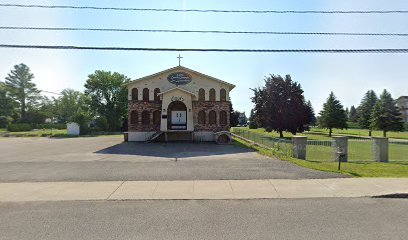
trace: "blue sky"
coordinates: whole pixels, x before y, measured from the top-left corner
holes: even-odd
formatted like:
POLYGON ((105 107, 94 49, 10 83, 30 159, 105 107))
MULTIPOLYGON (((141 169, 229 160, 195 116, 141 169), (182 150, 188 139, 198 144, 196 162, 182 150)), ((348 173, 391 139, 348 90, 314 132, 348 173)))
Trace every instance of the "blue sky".
MULTIPOLYGON (((264 77, 269 74, 291 74, 293 79, 302 85, 306 98, 311 100, 317 113, 331 90, 345 106, 358 105, 362 96, 367 90, 372 89, 379 93, 385 88, 391 92, 394 98, 403 95, 408 95, 408 75, 407 66, 408 54, 303 54, 287 53, 283 54, 259 53, 201 53, 187 52, 182 54, 182 65, 229 82, 238 86, 230 93, 235 109, 248 112, 253 107, 250 98, 253 92, 249 89, 262 85, 264 77)), ((198 30, 272 31, 339 32, 393 32, 408 33, 408 14, 380 15, 363 15, 241 14, 191 13, 155 13, 79 10, 33 9, 0 8, 0 26, 79 27, 198 30)), ((144 33, 58 32, 0 30, 0 43, 59 45, 102 46, 157 47, 188 48, 252 48, 285 49, 299 48, 312 49, 335 48, 408 48, 408 39, 401 37, 283 36, 255 35, 239 35, 144 33)), ((75 51, 0 49, 0 77, 2 81, 15 64, 26 63, 35 75, 35 82, 40 89, 49 91, 58 92, 65 88, 82 89, 88 75, 98 69, 120 72, 134 79, 178 65, 177 52, 123 52, 75 51)), ((175 1, 101 1, 20 1, 14 0, 9 3, 128 7, 145 8, 211 9, 270 10, 408 10, 408 1, 400 0, 384 0, 304 1, 299 0, 289 1, 254 1, 220 0, 192 1, 185 0, 175 1)))

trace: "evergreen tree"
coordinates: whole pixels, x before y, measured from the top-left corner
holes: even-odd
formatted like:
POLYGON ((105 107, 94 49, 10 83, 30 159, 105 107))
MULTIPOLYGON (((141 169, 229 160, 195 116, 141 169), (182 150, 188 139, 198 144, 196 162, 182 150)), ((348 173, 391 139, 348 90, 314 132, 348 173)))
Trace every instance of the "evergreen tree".
POLYGON ((368 90, 365 94, 358 108, 357 107, 358 113, 358 117, 359 115, 358 122, 359 126, 364 129, 369 129, 369 136, 373 135, 372 134, 372 131, 370 127, 370 121, 372 113, 374 106, 378 100, 376 93, 372 90, 368 90))
POLYGON ((348 121, 353 122, 357 122, 358 120, 358 116, 356 108, 355 108, 353 104, 350 109, 348 117, 348 121))
POLYGON ((284 78, 279 75, 271 75, 265 79, 265 86, 261 88, 253 89, 255 95, 252 98, 253 103, 255 103, 254 120, 269 132, 274 130, 280 133, 280 137, 283 137, 283 131, 288 131, 294 134, 304 131, 306 126, 310 123, 306 115, 307 107, 300 84, 292 80, 290 75, 286 75, 284 78))
POLYGON ((29 68, 24 64, 23 63, 14 66, 14 70, 11 71, 6 78, 6 86, 8 91, 13 99, 17 102, 20 112, 21 121, 26 121, 26 112, 28 107, 31 107, 36 105, 41 97, 40 92, 36 87, 36 86, 32 81, 34 77, 29 68))
POLYGON ((238 125, 239 121, 238 122, 239 114, 241 114, 237 111, 234 111, 233 107, 231 102, 229 102, 230 110, 230 126, 232 127, 236 127, 238 125))
POLYGON ((309 125, 315 125, 316 123, 316 118, 313 107, 310 100, 308 102, 307 100, 305 111, 306 109, 306 112, 307 126, 308 124, 307 128, 309 128, 309 125))
POLYGON ((318 123, 320 127, 324 128, 329 129, 329 137, 331 137, 333 128, 337 128, 342 129, 347 127, 347 122, 346 124, 347 117, 345 113, 345 111, 342 105, 338 99, 335 96, 333 92, 332 91, 323 106, 323 110, 318 114, 320 114, 318 123))
POLYGON ((379 99, 375 105, 372 111, 370 122, 370 128, 384 131, 383 132, 383 136, 386 137, 387 131, 402 131, 403 127, 403 123, 400 117, 400 113, 397 106, 395 101, 392 97, 391 94, 384 89, 383 93, 381 94, 379 99))
POLYGON ((349 116, 350 112, 348 108, 349 107, 346 107, 345 112, 347 117, 347 121, 349 121, 349 116))

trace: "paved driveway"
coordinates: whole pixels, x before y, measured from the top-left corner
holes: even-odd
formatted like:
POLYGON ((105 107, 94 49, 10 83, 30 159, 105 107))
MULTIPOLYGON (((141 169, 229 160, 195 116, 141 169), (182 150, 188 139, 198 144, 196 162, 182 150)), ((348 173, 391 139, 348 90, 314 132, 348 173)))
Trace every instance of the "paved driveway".
POLYGON ((291 163, 263 156, 251 150, 231 145, 218 145, 211 143, 137 143, 131 142, 123 144, 121 136, 60 139, 36 138, 0 138, 0 182, 45 181, 89 181, 140 180, 202 180, 243 179, 299 179, 345 177, 339 174, 317 171, 300 167, 291 163))

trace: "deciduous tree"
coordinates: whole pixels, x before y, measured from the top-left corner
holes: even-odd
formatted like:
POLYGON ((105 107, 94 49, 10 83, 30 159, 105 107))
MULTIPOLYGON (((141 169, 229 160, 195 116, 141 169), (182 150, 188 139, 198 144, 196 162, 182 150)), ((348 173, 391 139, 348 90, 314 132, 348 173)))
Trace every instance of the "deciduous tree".
POLYGON ((124 75, 116 72, 112 73, 108 71, 97 70, 95 73, 89 75, 85 85, 85 93, 89 98, 89 104, 91 108, 96 110, 97 114, 102 117, 105 117, 108 123, 108 127, 109 131, 116 131, 120 130, 122 124, 127 114, 127 89, 123 85, 131 80, 124 75))
POLYGON ((253 89, 254 93, 252 100, 255 105, 254 111, 255 121, 265 128, 266 131, 276 131, 280 133, 280 137, 283 137, 283 131, 288 131, 294 134, 304 131, 305 127, 310 123, 310 119, 308 119, 306 114, 307 110, 307 106, 303 95, 303 91, 299 83, 292 80, 290 75, 286 75, 284 78, 279 75, 271 75, 265 78, 265 85, 261 88, 253 89))

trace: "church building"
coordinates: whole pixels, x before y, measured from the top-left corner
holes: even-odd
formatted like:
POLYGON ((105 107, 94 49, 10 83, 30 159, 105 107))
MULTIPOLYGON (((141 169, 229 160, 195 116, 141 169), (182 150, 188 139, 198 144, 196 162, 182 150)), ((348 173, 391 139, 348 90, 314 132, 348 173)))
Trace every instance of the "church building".
POLYGON ((229 93, 236 86, 229 83, 182 66, 178 66, 147 76, 129 82, 126 86, 128 90, 128 141, 176 141, 180 140, 187 141, 207 141, 228 142, 232 139, 229 133, 230 125, 230 102, 229 93))

